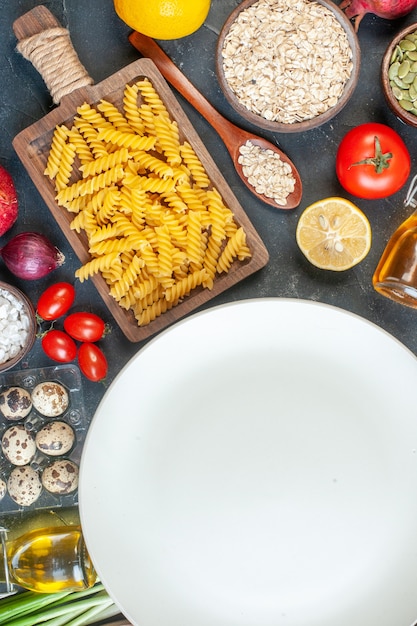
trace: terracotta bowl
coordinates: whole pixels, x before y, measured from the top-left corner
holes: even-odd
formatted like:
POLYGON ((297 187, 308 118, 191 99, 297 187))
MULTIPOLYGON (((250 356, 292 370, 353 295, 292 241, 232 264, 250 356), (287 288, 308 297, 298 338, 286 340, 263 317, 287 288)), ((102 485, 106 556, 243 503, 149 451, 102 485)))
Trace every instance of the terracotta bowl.
POLYGON ((4 372, 15 366, 26 356, 33 346, 36 338, 37 326, 36 314, 33 305, 26 295, 19 289, 7 283, 0 281, 0 296, 5 292, 7 292, 13 296, 19 302, 22 307, 21 312, 27 316, 28 320, 28 333, 26 342, 15 356, 0 364, 0 373, 4 372))
MULTIPOLYGON (((389 74, 392 59, 397 47, 405 37, 417 31, 417 23, 413 23, 400 31, 393 39, 387 48, 384 54, 381 67, 381 78, 383 91, 388 104, 395 116, 410 126, 417 127, 417 100, 416 100, 414 109, 416 113, 410 112, 401 106, 400 102, 394 94, 394 90, 398 85, 392 86, 392 82, 389 74)), ((415 82, 417 92, 417 78, 415 82)), ((400 89, 404 94, 406 90, 400 89)))
MULTIPOLYGON (((260 114, 252 111, 242 104, 231 88, 225 75, 222 52, 226 38, 232 25, 241 12, 248 8, 258 0, 243 0, 233 11, 226 20, 218 38, 216 54, 216 69, 219 82, 223 92, 230 105, 235 109, 240 116, 255 126, 272 132, 285 133, 300 132, 315 128, 327 122, 340 112, 352 96, 358 81, 360 66, 360 49, 356 33, 350 21, 339 7, 330 0, 316 0, 331 11, 346 33, 352 53, 353 70, 345 85, 343 92, 336 104, 322 113, 310 119, 292 123, 285 123, 268 120, 260 114)), ((275 79, 279 81, 279 75, 275 79)))

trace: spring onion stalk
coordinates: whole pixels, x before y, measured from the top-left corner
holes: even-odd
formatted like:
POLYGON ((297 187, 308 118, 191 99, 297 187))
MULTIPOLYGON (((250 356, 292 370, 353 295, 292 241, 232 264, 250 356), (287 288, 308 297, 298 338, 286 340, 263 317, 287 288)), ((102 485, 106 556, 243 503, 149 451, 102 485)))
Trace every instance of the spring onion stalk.
POLYGON ((2 625, 8 625, 10 620, 22 614, 24 615, 47 606, 55 602, 61 598, 67 597, 71 592, 59 592, 52 594, 41 594, 28 591, 1 600, 0 623, 2 625))
POLYGON ((86 626, 102 619, 121 613, 100 582, 91 588, 76 592, 58 592, 47 594, 30 592, 30 591, 20 593, 12 598, 7 598, 4 606, 2 599, 0 603, 0 623, 9 626, 33 626, 33 624, 42 624, 46 626, 86 626))
POLYGON ((96 618, 101 613, 102 609, 110 606, 113 602, 109 597, 106 602, 99 606, 95 606, 86 611, 80 616, 76 617, 66 624, 68 626, 85 626, 85 619, 96 618))
MULTIPOLYGON (((41 610, 51 606, 56 606, 63 602, 68 602, 67 598, 71 595, 75 598, 75 593, 68 591, 49 593, 42 593, 30 591, 25 591, 1 600, 0 623, 2 625, 8 626, 11 619, 15 619, 21 615, 31 614, 35 611, 41 610)), ((94 587, 76 592, 76 599, 78 600, 87 595, 104 590, 104 588, 100 583, 94 587)))
MULTIPOLYGON (((87 600, 81 601, 71 602, 67 604, 61 604, 56 607, 52 605, 41 613, 37 612, 33 613, 32 616, 36 617, 37 623, 46 623, 50 626, 56 626, 53 621, 59 618, 58 623, 60 622, 62 617, 66 616, 67 620, 62 623, 66 624, 71 620, 74 615, 78 615, 83 612, 98 604, 106 604, 106 598, 95 599, 92 598, 87 600)), ((29 626, 27 616, 21 616, 15 620, 11 620, 8 622, 8 626, 29 626)))
MULTIPOLYGON (((47 624, 49 626, 65 626, 68 624, 68 620, 85 613, 85 607, 78 607, 80 608, 73 607, 71 610, 70 615, 66 612, 63 613, 57 612, 56 617, 46 616, 46 620, 43 615, 41 618, 43 624, 47 624)), ((37 616, 37 621, 39 618, 37 616)))
MULTIPOLYGON (((72 597, 75 601, 75 598, 77 601, 90 595, 105 591, 103 584, 98 581, 95 585, 86 589, 80 590, 76 592, 73 592, 72 597)), ((56 604, 60 604, 67 601, 65 598, 57 598, 56 604)), ((54 593, 51 595, 54 596, 58 594, 54 593)), ((39 596, 39 593, 36 594, 39 596)))
MULTIPOLYGON (((87 600, 71 602, 60 605, 56 607, 52 605, 46 610, 41 613, 37 612, 31 615, 36 618, 36 623, 46 623, 50 626, 57 626, 53 621, 57 619, 59 625, 69 623, 73 617, 89 610, 92 606, 101 605, 108 605, 108 598, 98 598, 94 597, 87 600), (63 616, 67 617, 67 621, 62 621, 63 616)), ((8 626, 30 626, 27 620, 27 616, 24 616, 8 622, 8 626)))
POLYGON ((100 613, 87 619, 83 626, 92 626, 98 622, 96 621, 102 621, 107 620, 111 618, 117 617, 125 623, 129 623, 124 616, 120 613, 120 609, 114 604, 110 604, 107 608, 103 609, 100 613))

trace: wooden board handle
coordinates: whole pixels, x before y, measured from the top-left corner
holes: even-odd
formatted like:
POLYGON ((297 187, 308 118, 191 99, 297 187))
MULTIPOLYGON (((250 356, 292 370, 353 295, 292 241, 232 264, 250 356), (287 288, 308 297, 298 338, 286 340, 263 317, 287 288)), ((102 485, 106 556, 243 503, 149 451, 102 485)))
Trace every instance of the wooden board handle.
POLYGON ((17 49, 26 59, 30 61, 41 75, 46 84, 55 104, 59 104, 62 98, 75 90, 92 84, 93 81, 80 61, 70 39, 68 30, 62 27, 58 21, 45 6, 40 5, 18 18, 13 24, 13 30, 18 41, 17 49))

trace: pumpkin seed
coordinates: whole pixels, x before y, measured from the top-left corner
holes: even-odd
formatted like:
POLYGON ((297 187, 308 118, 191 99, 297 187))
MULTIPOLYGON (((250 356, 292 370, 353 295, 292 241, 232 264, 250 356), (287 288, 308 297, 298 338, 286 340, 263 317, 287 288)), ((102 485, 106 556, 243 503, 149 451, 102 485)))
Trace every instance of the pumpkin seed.
POLYGON ((394 83, 391 84, 393 94, 395 98, 399 101, 402 99, 403 95, 403 91, 394 83))
POLYGON ((404 39, 399 42, 399 46, 401 50, 405 51, 409 51, 416 50, 417 48, 415 42, 414 42, 409 39, 404 39))
POLYGON ((412 61, 417 61, 417 50, 413 50, 415 51, 407 51, 407 57, 412 61))
POLYGON ((403 80, 405 76, 409 73, 410 69, 410 63, 408 59, 404 59, 401 63, 398 68, 398 77, 403 80))
POLYGON ((414 80, 416 74, 410 71, 410 72, 407 73, 402 79, 405 84, 408 85, 412 84, 414 80))
POLYGON ((397 45, 394 49, 391 59, 391 63, 395 62, 393 61, 397 61, 401 62, 403 58, 403 52, 399 46, 397 45))
POLYGON ((407 111, 411 111, 413 108, 413 104, 409 100, 405 100, 404 97, 399 103, 402 108, 407 111))
POLYGON ((388 72, 388 76, 391 81, 392 79, 393 81, 394 77, 398 76, 398 72, 400 65, 400 64, 397 60, 390 65, 388 72))
POLYGON ((409 90, 409 94, 412 101, 415 101, 417 98, 417 89, 413 86, 415 85, 411 84, 409 90))
POLYGON ((401 79, 397 76, 395 76, 393 80, 394 80, 395 84, 402 89, 408 89, 408 85, 401 79))

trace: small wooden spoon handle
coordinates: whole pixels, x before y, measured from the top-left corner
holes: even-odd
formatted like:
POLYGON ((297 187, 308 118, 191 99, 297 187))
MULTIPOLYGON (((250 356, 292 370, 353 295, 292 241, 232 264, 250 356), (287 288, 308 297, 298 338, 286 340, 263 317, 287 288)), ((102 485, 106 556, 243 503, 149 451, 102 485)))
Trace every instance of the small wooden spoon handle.
POLYGON ((93 84, 93 81, 80 61, 76 52, 71 42, 68 30, 62 27, 58 21, 45 6, 40 5, 18 18, 13 24, 13 30, 18 41, 17 49, 26 59, 30 61, 41 75, 46 84, 55 104, 59 104, 64 96, 84 86, 93 84))
POLYGON ((129 36, 129 40, 132 44, 142 55, 151 59, 159 69, 162 74, 181 95, 205 118, 218 133, 228 148, 230 133, 236 136, 240 129, 223 117, 186 77, 153 39, 147 36, 137 32, 132 32, 129 36))

